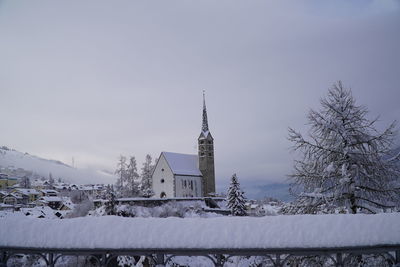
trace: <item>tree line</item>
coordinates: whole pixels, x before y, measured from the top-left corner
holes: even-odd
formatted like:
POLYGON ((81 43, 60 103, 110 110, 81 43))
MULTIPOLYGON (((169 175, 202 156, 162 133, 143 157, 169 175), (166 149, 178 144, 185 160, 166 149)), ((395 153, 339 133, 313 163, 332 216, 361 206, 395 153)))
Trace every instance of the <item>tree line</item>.
POLYGON ((136 159, 134 156, 130 156, 129 159, 126 156, 120 155, 115 173, 118 177, 117 181, 114 187, 114 190, 117 197, 150 197, 154 194, 152 190, 152 179, 151 177, 154 166, 151 155, 147 154, 146 156, 139 174, 136 159))

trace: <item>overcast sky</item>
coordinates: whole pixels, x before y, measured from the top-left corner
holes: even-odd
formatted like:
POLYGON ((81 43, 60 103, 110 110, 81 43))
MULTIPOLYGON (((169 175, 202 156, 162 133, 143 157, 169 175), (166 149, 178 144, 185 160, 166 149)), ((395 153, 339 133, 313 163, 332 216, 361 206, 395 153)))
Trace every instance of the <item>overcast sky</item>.
POLYGON ((114 169, 119 154, 136 156, 140 164, 147 153, 157 157, 163 151, 197 154, 197 138, 201 130, 202 90, 206 90, 209 125, 215 141, 217 187, 223 191, 231 174, 236 172, 245 186, 284 182, 291 171, 293 157, 287 137, 287 127, 292 127, 306 133, 306 114, 310 108, 318 109, 320 100, 335 81, 339 80, 352 89, 357 102, 369 108, 371 117, 381 115, 380 128, 400 118, 400 4, 399 0, 355 1, 58 1, 0 1, 0 144, 43 157, 61 160, 70 164, 73 156, 77 166, 114 169))

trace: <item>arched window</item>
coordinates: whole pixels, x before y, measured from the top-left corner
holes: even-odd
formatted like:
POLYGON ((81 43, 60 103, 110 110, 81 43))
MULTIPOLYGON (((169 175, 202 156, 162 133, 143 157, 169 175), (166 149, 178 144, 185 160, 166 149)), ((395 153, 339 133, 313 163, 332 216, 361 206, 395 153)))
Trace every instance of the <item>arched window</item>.
POLYGON ((166 197, 166 193, 165 192, 161 192, 160 197, 161 198, 165 198, 166 197))

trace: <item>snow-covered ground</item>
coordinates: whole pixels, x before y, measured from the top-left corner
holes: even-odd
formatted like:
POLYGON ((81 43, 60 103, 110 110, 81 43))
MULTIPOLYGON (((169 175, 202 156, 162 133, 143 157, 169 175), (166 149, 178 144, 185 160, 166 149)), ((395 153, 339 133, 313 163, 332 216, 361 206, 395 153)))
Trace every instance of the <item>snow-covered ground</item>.
POLYGON ((126 218, 114 216, 88 217, 60 220, 38 219, 23 217, 10 217, 0 218, 0 246, 19 247, 64 248, 193 248, 297 248, 386 245, 400 244, 400 233, 399 229, 400 213, 371 215, 310 215, 251 217, 181 218, 126 218))
POLYGON ((66 182, 79 184, 92 183, 115 183, 115 177, 107 173, 90 169, 77 169, 58 161, 45 159, 22 152, 11 150, 0 149, 0 167, 14 169, 20 168, 38 175, 48 178, 50 172, 55 179, 61 178, 66 182))

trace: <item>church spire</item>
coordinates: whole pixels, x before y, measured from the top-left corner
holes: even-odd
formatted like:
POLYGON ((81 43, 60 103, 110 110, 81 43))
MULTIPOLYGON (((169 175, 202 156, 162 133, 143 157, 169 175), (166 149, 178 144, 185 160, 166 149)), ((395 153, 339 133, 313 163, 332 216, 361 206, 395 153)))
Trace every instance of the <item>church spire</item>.
POLYGON ((207 113, 205 99, 205 90, 203 90, 203 110, 202 127, 202 132, 206 133, 207 132, 209 131, 208 124, 207 113))

